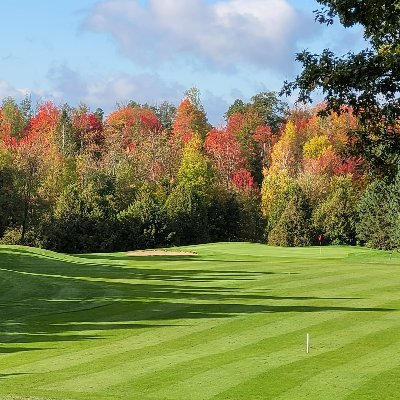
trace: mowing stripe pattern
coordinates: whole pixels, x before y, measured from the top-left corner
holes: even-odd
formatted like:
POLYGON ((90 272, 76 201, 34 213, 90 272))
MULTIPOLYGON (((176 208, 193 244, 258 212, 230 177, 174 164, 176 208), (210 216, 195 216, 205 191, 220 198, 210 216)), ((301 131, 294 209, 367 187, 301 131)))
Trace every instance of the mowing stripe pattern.
POLYGON ((105 254, 67 255, 19 246, 0 246, 0 400, 42 400, 119 399, 160 400, 319 399, 397 399, 400 385, 400 255, 354 247, 319 247, 286 249, 246 243, 217 243, 183 247, 181 251, 194 251, 197 255, 163 255, 139 257, 123 253, 105 254), (306 336, 308 332, 311 342, 310 354, 306 353, 306 336))

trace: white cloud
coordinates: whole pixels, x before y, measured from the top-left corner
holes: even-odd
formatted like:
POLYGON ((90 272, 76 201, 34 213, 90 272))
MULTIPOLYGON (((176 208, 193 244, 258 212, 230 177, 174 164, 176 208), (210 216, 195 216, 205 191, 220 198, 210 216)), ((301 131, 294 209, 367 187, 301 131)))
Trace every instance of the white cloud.
POLYGON ((264 68, 269 67, 276 69, 291 68, 297 40, 308 36, 318 25, 311 23, 313 15, 307 15, 293 8, 287 0, 220 0, 210 3, 205 0, 150 0, 143 2, 136 0, 102 0, 92 9, 85 22, 85 27, 90 30, 111 35, 118 43, 123 53, 138 63, 154 65, 155 62, 170 61, 180 57, 199 60, 210 66, 231 69, 239 63, 246 63, 264 68))
POLYGON ((5 99, 3 98, 11 97, 17 100, 21 100, 22 99, 27 95, 29 95, 29 90, 25 89, 18 89, 13 86, 9 83, 3 80, 0 80, 0 99, 5 99))
POLYGON ((169 84, 162 80, 158 75, 145 73, 134 75, 124 74, 120 74, 112 76, 82 76, 80 73, 65 66, 61 66, 53 69, 49 72, 48 76, 54 88, 53 97, 58 103, 67 102, 73 105, 82 102, 86 104, 93 109, 98 107, 103 108, 105 112, 109 112, 114 109, 117 103, 123 104, 132 100, 141 103, 155 104, 165 100, 176 103, 180 100, 185 89, 178 84, 174 83, 169 84))

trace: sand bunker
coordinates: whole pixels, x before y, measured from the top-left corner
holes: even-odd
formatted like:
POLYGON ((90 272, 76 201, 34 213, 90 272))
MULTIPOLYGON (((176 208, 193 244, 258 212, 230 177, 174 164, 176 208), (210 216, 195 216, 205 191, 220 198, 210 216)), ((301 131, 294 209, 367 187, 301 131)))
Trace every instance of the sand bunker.
POLYGON ((182 251, 178 251, 158 250, 139 250, 137 251, 132 251, 127 253, 128 256, 195 256, 198 254, 194 252, 182 251))

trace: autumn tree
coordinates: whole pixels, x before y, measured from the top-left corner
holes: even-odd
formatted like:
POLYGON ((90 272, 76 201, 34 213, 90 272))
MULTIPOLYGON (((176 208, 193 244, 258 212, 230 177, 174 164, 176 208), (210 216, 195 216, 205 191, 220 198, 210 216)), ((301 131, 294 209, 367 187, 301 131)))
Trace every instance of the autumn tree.
POLYGON ((289 121, 286 125, 281 137, 280 138, 273 147, 271 155, 271 162, 270 171, 286 171, 289 175, 294 176, 298 173, 301 167, 303 138, 299 135, 293 122, 289 121))
POLYGON ((255 110, 260 120, 260 123, 264 126, 270 127, 274 133, 277 133, 281 128, 286 119, 289 110, 288 106, 284 101, 280 100, 276 92, 267 91, 256 94, 252 97, 249 103, 245 103, 240 99, 236 99, 232 105, 228 109, 225 115, 227 122, 234 113, 245 114, 251 108, 255 110))
POLYGON ((183 185, 192 189, 206 200, 210 198, 213 189, 214 179, 214 172, 210 162, 203 152, 202 143, 201 139, 196 135, 188 142, 186 144, 183 151, 183 156, 177 177, 178 179, 178 183, 183 185))
POLYGON ((86 151, 90 153, 94 156, 97 156, 100 152, 100 148, 103 144, 104 140, 104 130, 102 122, 100 119, 98 114, 90 112, 88 108, 84 105, 80 105, 78 108, 72 111, 72 125, 76 134, 76 138, 80 148, 80 152, 86 151))
POLYGON ((34 211, 37 211, 41 201, 41 197, 39 191, 46 169, 46 155, 49 150, 49 143, 43 137, 33 134, 29 134, 10 144, 9 149, 12 155, 12 158, 16 173, 16 180, 19 192, 22 199, 22 208, 20 217, 21 231, 21 243, 25 244, 28 232, 37 215, 34 211))
POLYGON ((269 171, 265 170, 264 178, 261 190, 261 207, 262 213, 265 218, 268 218, 270 215, 274 206, 282 194, 293 181, 287 172, 283 170, 277 170, 269 171))
POLYGON ((19 106, 11 96, 3 100, 0 111, 0 139, 7 140, 8 137, 19 139, 26 135, 26 130, 28 127, 30 119, 32 115, 31 102, 29 97, 26 97, 19 106))
POLYGON ((245 160, 242 154, 240 144, 233 135, 232 132, 226 129, 214 129, 208 133, 205 143, 205 149, 211 160, 215 169, 218 173, 220 182, 227 188, 228 188, 232 185, 234 176, 238 173, 238 171, 246 165, 245 160))
POLYGON ((364 28, 364 39, 368 42, 369 47, 357 53, 349 52, 344 56, 337 56, 328 48, 318 55, 305 50, 295 57, 303 66, 303 71, 292 83, 285 82, 283 93, 290 94, 299 89, 299 101, 310 102, 312 93, 319 88, 324 93, 326 105, 325 113, 333 110, 338 113, 343 112, 343 106, 350 106, 360 121, 360 125, 354 134, 359 141, 359 147, 378 170, 385 173, 397 168, 400 145, 398 122, 400 115, 400 54, 399 50, 400 32, 398 28, 400 24, 399 4, 395 1, 389 0, 372 1, 330 0, 317 0, 324 7, 316 13, 316 18, 321 24, 332 25, 337 17, 345 27, 360 25, 364 28))
POLYGON ((172 133, 175 137, 180 139, 183 143, 187 143, 194 135, 198 136, 201 140, 205 139, 207 132, 211 129, 211 125, 208 123, 205 111, 200 101, 199 92, 196 88, 193 88, 185 92, 186 97, 184 99, 177 108, 172 128, 172 133))
POLYGON ((241 153, 244 159, 243 167, 249 169, 258 184, 260 184, 262 180, 262 166, 263 162, 262 157, 263 155, 259 143, 254 136, 257 129, 262 123, 262 121, 257 112, 254 108, 249 107, 244 114, 237 112, 231 115, 228 120, 226 128, 227 133, 233 136, 239 144, 240 146, 241 153))

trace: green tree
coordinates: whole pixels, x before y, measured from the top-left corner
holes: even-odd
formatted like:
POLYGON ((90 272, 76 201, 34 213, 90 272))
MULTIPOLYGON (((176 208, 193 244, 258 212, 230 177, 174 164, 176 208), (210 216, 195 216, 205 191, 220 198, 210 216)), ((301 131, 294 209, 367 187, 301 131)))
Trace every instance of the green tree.
POLYGON ((154 106, 150 106, 151 109, 155 114, 160 121, 163 127, 167 132, 171 132, 172 130, 173 123, 177 109, 178 108, 174 105, 166 101, 165 101, 160 104, 154 106))
POLYGON ((311 208, 307 199, 300 187, 295 183, 288 186, 286 190, 281 194, 274 206, 271 213, 268 218, 267 227, 268 243, 272 245, 285 246, 307 246, 312 244, 314 235, 311 224, 311 208))
POLYGON ((77 184, 68 185, 62 192, 58 198, 54 208, 54 211, 47 222, 47 228, 44 233, 46 235, 45 242, 46 247, 65 252, 79 252, 104 251, 114 249, 116 238, 116 233, 113 227, 114 217, 115 213, 113 209, 111 198, 93 184, 90 183, 84 186, 77 184))
POLYGON ((77 139, 78 135, 72 123, 72 109, 66 104, 60 109, 60 116, 57 125, 54 140, 59 152, 65 157, 71 157, 77 154, 79 149, 79 143, 77 139))
POLYGON ((237 240, 239 236, 239 232, 241 229, 240 222, 240 217, 241 211, 238 196, 231 192, 221 190, 217 193, 208 209, 208 215, 210 238, 211 242, 224 241, 230 241, 237 240))
POLYGON ((357 213, 356 208, 358 197, 357 191, 350 176, 337 176, 332 179, 330 187, 330 192, 326 200, 318 205, 313 214, 313 219, 316 230, 323 233, 326 239, 333 244, 350 244, 354 245, 356 242, 356 233, 357 213))
MULTIPOLYGON (((119 215, 118 220, 126 223, 129 219, 137 227, 130 227, 130 236, 127 243, 132 248, 150 248, 166 244, 166 216, 164 207, 165 197, 162 192, 157 191, 153 185, 145 184, 138 192, 134 201, 128 208, 119 215)), ((118 234, 125 236, 125 232, 121 229, 118 234)), ((125 237, 124 241, 128 240, 125 237)))
POLYGON ((169 242, 176 245, 192 244, 208 242, 210 238, 208 216, 208 207, 201 192, 196 191, 194 186, 179 184, 171 193, 167 199, 165 207, 168 220, 169 242))
POLYGON ((249 106, 248 104, 244 103, 244 101, 240 99, 236 99, 233 104, 230 105, 227 111, 224 115, 226 121, 228 121, 231 116, 236 113, 243 114, 245 114, 249 106))
POLYGON ((360 200, 358 207, 359 221, 357 225, 357 233, 360 241, 370 247, 381 249, 391 249, 400 247, 400 180, 398 176, 394 183, 390 183, 387 179, 373 181, 367 188, 360 200))
POLYGON ((6 150, 0 150, 0 238, 2 237, 7 228, 14 226, 18 219, 18 215, 20 215, 23 208, 23 202, 21 196, 19 195, 16 183, 16 170, 13 168, 11 155, 6 150))
POLYGON ((289 109, 287 103, 279 99, 277 92, 266 91, 257 94, 251 98, 250 105, 256 109, 259 116, 262 120, 264 124, 272 128, 272 132, 278 132, 287 118, 289 109))

